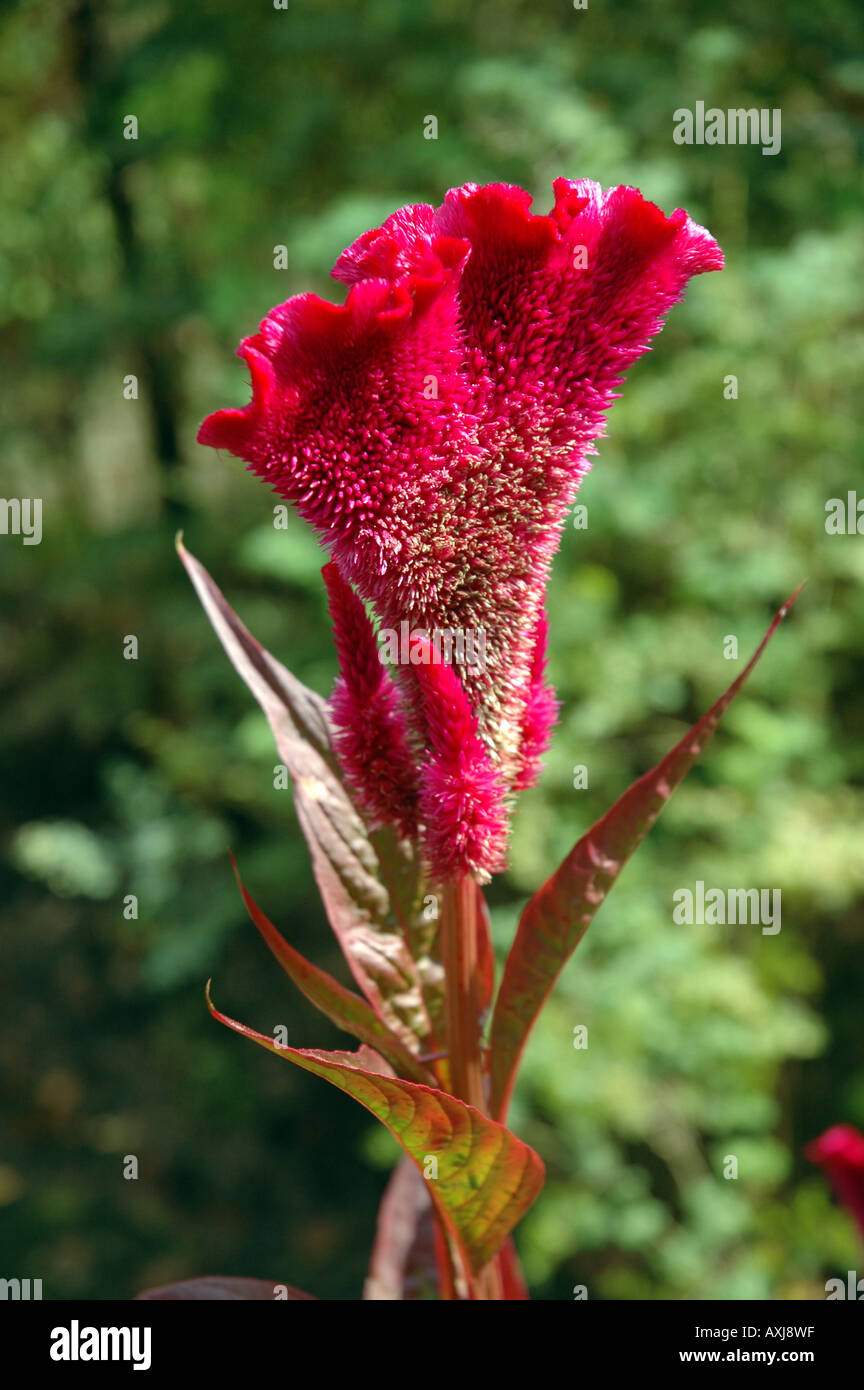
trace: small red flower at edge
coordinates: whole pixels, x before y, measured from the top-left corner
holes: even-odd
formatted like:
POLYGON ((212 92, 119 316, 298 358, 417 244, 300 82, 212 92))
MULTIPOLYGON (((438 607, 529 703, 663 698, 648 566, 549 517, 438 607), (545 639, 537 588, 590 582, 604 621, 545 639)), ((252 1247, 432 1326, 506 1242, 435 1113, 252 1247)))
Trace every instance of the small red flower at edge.
POLYGON ((852 1213, 864 1236, 864 1135, 853 1126, 841 1124, 831 1127, 805 1149, 805 1156, 812 1162, 822 1167, 832 1184, 838 1198, 852 1213))

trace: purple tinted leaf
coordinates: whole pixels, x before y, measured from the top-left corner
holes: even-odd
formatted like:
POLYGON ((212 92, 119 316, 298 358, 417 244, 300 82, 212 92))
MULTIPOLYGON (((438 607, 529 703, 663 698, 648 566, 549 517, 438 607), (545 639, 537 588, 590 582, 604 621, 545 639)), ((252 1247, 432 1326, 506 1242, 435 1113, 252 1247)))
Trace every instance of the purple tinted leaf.
POLYGON ((343 785, 333 763, 326 703, 300 683, 258 644, 236 615, 202 565, 179 543, 177 549, 207 614, 229 658, 257 700, 270 723, 279 753, 293 781, 295 810, 311 854, 313 869, 329 920, 354 977, 369 1003, 409 1050, 416 1050, 431 1032, 420 969, 416 963, 400 916, 380 875, 381 866, 373 844, 343 785))
POLYGON ((414 1162, 405 1156, 392 1173, 380 1205, 375 1239, 363 1295, 365 1301, 411 1301, 436 1299, 438 1292, 438 1269, 435 1246, 435 1214, 426 1184, 414 1162))
POLYGON ((135 1296, 137 1301, 293 1301, 301 1300, 315 1301, 314 1296, 287 1285, 265 1280, 213 1276, 198 1278, 148 1289, 135 1296))

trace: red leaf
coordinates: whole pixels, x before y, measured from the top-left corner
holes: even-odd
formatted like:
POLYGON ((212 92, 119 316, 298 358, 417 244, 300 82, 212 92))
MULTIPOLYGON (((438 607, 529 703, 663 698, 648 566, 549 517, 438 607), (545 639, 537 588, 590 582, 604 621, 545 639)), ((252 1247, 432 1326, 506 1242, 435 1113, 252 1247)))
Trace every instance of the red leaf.
POLYGON ((522 1272, 521 1267, 514 1243, 511 1237, 502 1247, 499 1255, 503 1296, 506 1301, 530 1301, 530 1296, 522 1272))
POLYGON ((136 1301, 251 1301, 316 1301, 313 1296, 290 1286, 273 1281, 243 1278, 215 1277, 198 1278, 148 1289, 136 1295, 136 1301))
POLYGON ((580 840, 547 883, 534 896, 523 911, 508 957, 493 1016, 490 1040, 492 1091, 491 1113, 505 1120, 520 1057, 531 1029, 567 960, 579 943, 625 863, 652 826, 671 795, 715 731, 725 711, 740 690, 777 627, 799 594, 801 585, 777 614, 750 662, 725 693, 656 767, 644 774, 580 840))
POLYGON ((414 1163, 405 1156, 393 1171, 380 1205, 375 1239, 363 1295, 365 1301, 410 1301, 437 1299, 438 1294, 438 1267, 436 1253, 434 1210, 427 1186, 414 1163))
POLYGON ((210 1000, 208 986, 208 1007, 216 1019, 278 1056, 324 1078, 352 1096, 382 1122, 421 1171, 431 1158, 437 1160, 438 1177, 427 1181, 428 1191, 448 1232, 452 1236, 470 1272, 476 1275, 495 1253, 539 1193, 545 1171, 538 1155, 508 1130, 465 1103, 441 1091, 369 1070, 369 1060, 362 1050, 356 1054, 287 1048, 217 1011, 210 1000))
POLYGON ((431 1078, 426 1070, 398 1039, 364 999, 344 986, 332 976, 307 960, 289 944, 257 906, 243 883, 232 854, 231 859, 238 885, 251 919, 279 964, 307 998, 338 1026, 381 1053, 399 1073, 427 1085, 431 1078))

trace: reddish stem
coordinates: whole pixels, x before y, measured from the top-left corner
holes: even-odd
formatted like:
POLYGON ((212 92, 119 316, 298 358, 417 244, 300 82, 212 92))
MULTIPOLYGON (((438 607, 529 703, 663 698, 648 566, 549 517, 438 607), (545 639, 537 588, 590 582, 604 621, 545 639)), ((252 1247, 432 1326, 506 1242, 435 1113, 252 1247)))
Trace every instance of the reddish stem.
POLYGON ((476 886, 472 878, 467 875, 445 886, 442 905, 442 960, 446 977, 446 1029, 451 1087, 451 1093, 482 1111, 485 1107, 482 1055, 480 1045, 481 1032, 478 969, 478 932, 476 886))
MULTIPOLYGON (((446 977, 446 1031, 451 1093, 484 1113, 487 1109, 482 1052, 480 1044, 482 1003, 480 995, 479 956, 478 890, 473 878, 467 875, 444 886, 441 925, 441 954, 446 977)), ((469 1297, 474 1300, 500 1300, 503 1296, 502 1278, 497 1255, 477 1277, 469 1280, 469 1297)))

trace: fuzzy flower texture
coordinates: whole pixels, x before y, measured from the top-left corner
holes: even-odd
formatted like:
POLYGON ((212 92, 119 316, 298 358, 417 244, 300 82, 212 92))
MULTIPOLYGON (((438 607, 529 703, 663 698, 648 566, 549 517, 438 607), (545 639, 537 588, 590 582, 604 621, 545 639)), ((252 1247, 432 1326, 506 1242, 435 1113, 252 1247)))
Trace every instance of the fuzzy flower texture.
POLYGON ((389 824, 421 845, 434 878, 444 880, 469 872, 482 879, 503 866, 511 795, 534 782, 557 708, 545 679, 545 586, 562 527, 626 370, 644 352, 691 275, 722 267, 722 253, 713 238, 681 209, 667 217, 635 189, 557 179, 551 213, 532 214, 530 195, 515 186, 469 184, 448 193, 441 207, 405 206, 341 254, 332 274, 350 288, 343 306, 304 293, 275 308, 238 350, 251 372, 253 399, 246 408, 218 410, 201 425, 199 442, 235 453, 315 527, 332 558, 324 571, 341 667, 332 707, 342 770, 359 806, 374 825, 389 824))

